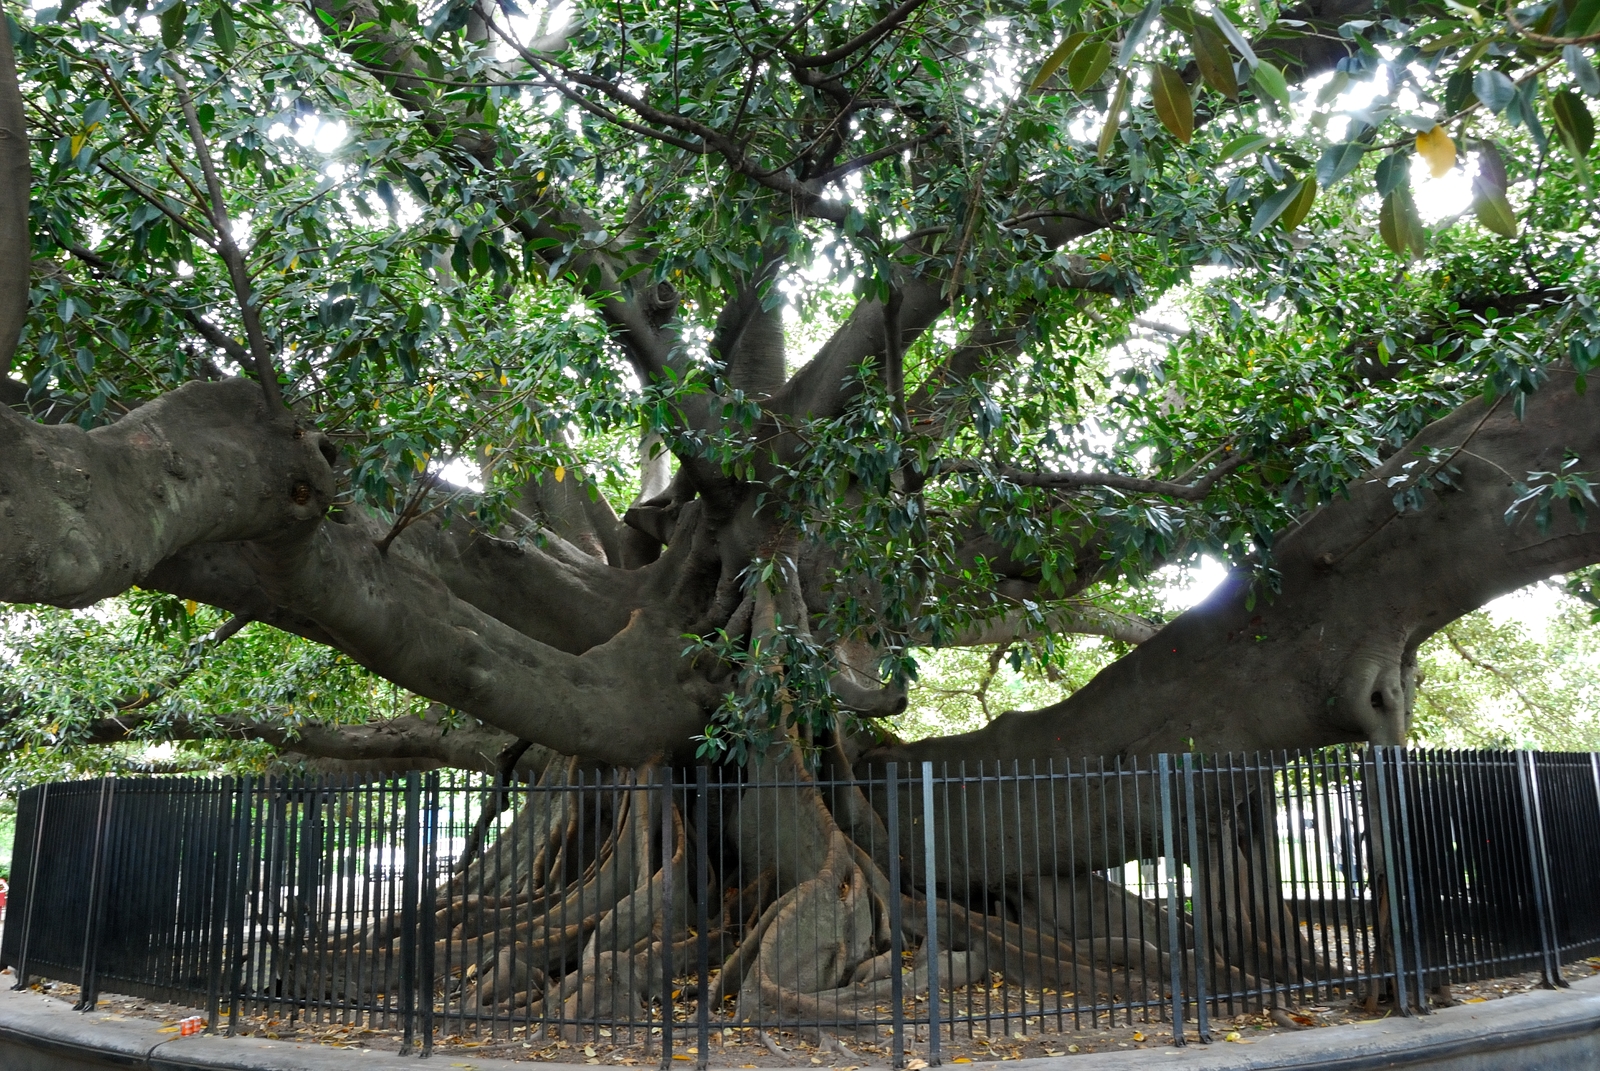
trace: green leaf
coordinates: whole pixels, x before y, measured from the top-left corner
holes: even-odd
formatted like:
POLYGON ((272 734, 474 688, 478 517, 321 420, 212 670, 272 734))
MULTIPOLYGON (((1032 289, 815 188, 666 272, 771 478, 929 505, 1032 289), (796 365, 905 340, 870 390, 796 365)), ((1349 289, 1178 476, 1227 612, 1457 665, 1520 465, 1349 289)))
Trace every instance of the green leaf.
POLYGON ((1110 64, 1112 57, 1110 45, 1103 41, 1097 41, 1082 46, 1074 53, 1068 66, 1068 79, 1074 91, 1082 93, 1098 83, 1110 64))
POLYGON ((1219 159, 1226 161, 1257 151, 1271 143, 1271 139, 1263 135, 1257 134, 1247 134, 1234 138, 1223 147, 1219 159))
POLYGON ((1390 250, 1407 260, 1422 254, 1424 250, 1424 233, 1409 186, 1401 185, 1392 190, 1384 199, 1380 211, 1380 236, 1390 250))
POLYGON ((1252 70, 1259 65, 1260 61, 1246 38, 1230 21, 1220 7, 1214 7, 1211 17, 1232 46, 1237 51, 1252 70))
POLYGON ((1581 98, 1570 90, 1563 90, 1553 95, 1550 102, 1557 128, 1576 157, 1586 158, 1594 140, 1594 120, 1581 98))
POLYGON ((1393 153, 1380 162, 1376 170, 1376 183, 1379 196, 1387 197, 1396 189, 1403 185, 1409 185, 1410 159, 1408 154, 1401 150, 1393 153))
POLYGON ((1156 114, 1166 128, 1185 145, 1192 140, 1194 121, 1193 106, 1188 87, 1182 76, 1177 70, 1166 64, 1157 64, 1153 66, 1152 89, 1152 101, 1156 114))
POLYGON ((1303 183, 1292 182, 1262 201, 1253 216, 1249 233, 1253 236, 1260 233, 1279 219, 1300 194, 1303 183))
POLYGON ((1286 230, 1292 230, 1305 220, 1314 204, 1318 190, 1318 185, 1316 179, 1308 177, 1300 183, 1294 196, 1282 212, 1278 220, 1279 225, 1286 230))
POLYGON ((1479 100, 1495 114, 1503 112, 1516 96, 1516 86, 1505 73, 1495 70, 1478 71, 1473 80, 1473 90, 1479 100))
POLYGON ((1446 115, 1454 115, 1476 99, 1473 89, 1473 73, 1469 67, 1463 67, 1451 73, 1446 82, 1444 105, 1446 115))
POLYGON ((1195 19, 1193 36, 1191 41, 1201 76, 1208 85, 1231 100, 1238 97, 1238 86, 1232 56, 1228 48, 1227 39, 1215 21, 1208 17, 1200 16, 1195 19))
POLYGON ((210 21, 213 37, 219 48, 225 55, 231 53, 236 46, 238 38, 236 27, 232 15, 224 5, 218 8, 216 12, 212 15, 210 21))
POLYGON ((169 49, 175 49, 183 39, 188 10, 184 0, 179 0, 160 14, 159 23, 163 45, 169 49))
POLYGON ((1331 188, 1352 172, 1360 163, 1366 152, 1366 147, 1358 142, 1347 142, 1328 146, 1317 163, 1317 180, 1323 188, 1331 188))
POLYGON ((1121 68, 1127 68, 1150 31, 1160 13, 1164 0, 1151 0, 1131 23, 1118 52, 1117 65, 1121 68))
POLYGON ((1582 37, 1588 35, 1594 28, 1595 22, 1600 16, 1600 0, 1578 0, 1562 28, 1562 35, 1568 37, 1582 37))
POLYGON ((1474 180, 1475 197, 1473 204, 1474 213, 1479 223, 1489 231, 1507 238, 1517 238, 1518 226, 1514 212, 1502 190, 1493 189, 1479 180, 1474 180))
POLYGON ((1260 61, 1252 73, 1251 83, 1259 92, 1285 106, 1289 105, 1289 89, 1285 78, 1281 71, 1270 62, 1260 61))
POLYGON ((1038 92, 1046 85, 1051 77, 1087 37, 1087 33, 1079 32, 1070 35, 1061 42, 1057 46, 1045 60, 1029 88, 1029 92, 1038 92))
POLYGON ((1580 46, 1568 45, 1563 48, 1562 56, 1567 67, 1581 90, 1589 96, 1600 98, 1600 77, 1589 58, 1580 46))
POLYGON ((1097 160, 1103 164, 1109 156, 1119 130, 1122 113, 1126 105, 1130 87, 1130 76, 1125 72, 1119 81, 1107 114, 1107 119, 1098 139, 1097 160))

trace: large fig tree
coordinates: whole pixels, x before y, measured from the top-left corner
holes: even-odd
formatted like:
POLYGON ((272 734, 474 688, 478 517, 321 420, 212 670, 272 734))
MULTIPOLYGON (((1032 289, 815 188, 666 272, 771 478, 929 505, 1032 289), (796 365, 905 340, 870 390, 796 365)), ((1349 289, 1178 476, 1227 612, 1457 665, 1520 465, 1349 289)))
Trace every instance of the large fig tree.
MULTIPOLYGON (((389 732, 301 733, 227 726, 326 756, 531 767, 552 782, 578 761, 633 768, 705 758, 753 765, 789 748, 794 777, 821 756, 837 774, 885 760, 1037 760, 1404 740, 1420 642, 1495 595, 1600 561, 1589 473, 1600 456, 1600 402, 1583 390, 1600 351, 1593 252, 1593 5, 1560 1, 1530 8, 1329 0, 1295 6, 1023 0, 783 3, 705 0, 526 9, 511 0, 67 3, 9 15, 0 118, 0 600, 82 608, 136 588, 230 614, 216 642, 250 621, 304 637, 484 728, 470 748, 439 745, 440 715, 389 732), (1057 707, 1005 714, 975 733, 906 744, 893 731, 921 648, 1010 642, 1040 659, 1070 632, 1111 636, 1132 650, 1057 707), (1207 552, 1228 558, 1232 577, 1204 604, 1159 628, 1126 597, 1151 570, 1207 552)), ((836 877, 866 901, 896 895, 853 837, 873 816, 814 799, 796 809, 814 876, 772 888, 790 907, 754 918, 735 958, 753 1000, 815 1000, 761 989, 762 958, 819 918, 807 897, 836 877)), ((619 890, 657 879, 637 851, 646 811, 619 807, 603 880, 619 890)), ((881 952, 863 930, 840 977, 809 979, 824 993, 881 952)), ((135 704, 89 730, 96 740, 128 733, 135 704)), ((533 895, 528 874, 496 876, 507 896, 533 895)), ((589 956, 633 956, 648 931, 589 956)))

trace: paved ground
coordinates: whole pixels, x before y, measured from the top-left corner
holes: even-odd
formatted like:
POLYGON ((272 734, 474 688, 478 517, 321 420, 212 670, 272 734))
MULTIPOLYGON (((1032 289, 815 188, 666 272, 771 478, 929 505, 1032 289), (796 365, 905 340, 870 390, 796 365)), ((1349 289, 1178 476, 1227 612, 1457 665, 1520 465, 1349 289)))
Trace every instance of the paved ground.
MULTIPOLYGON (((1220 1023, 1215 1045, 1175 1048, 1157 1026, 1137 1041, 1120 1041, 1099 1032, 1054 1036, 1044 1043, 993 1039, 952 1060, 979 1066, 1015 1061, 1018 1071, 1132 1071, 1154 1065, 1172 1071, 1265 1071, 1272 1068, 1309 1067, 1345 1071, 1407 1066, 1470 1071, 1562 1071, 1600 1067, 1600 971, 1565 991, 1532 991, 1460 1006, 1415 1019, 1393 1017, 1287 1032, 1245 1022, 1220 1023)), ((319 1037, 320 1044, 269 1038, 267 1029, 237 1038, 177 1036, 176 1023, 111 1009, 78 1014, 53 994, 0 988, 0 1066, 7 1071, 64 1071, 116 1065, 160 1071, 339 1071, 349 1068, 389 1071, 418 1068, 416 1061, 396 1056, 394 1039, 386 1034, 351 1031, 339 1037, 319 1037)), ((461 1044, 438 1048, 433 1066, 454 1071, 525 1071, 528 1057, 540 1059, 553 1071, 581 1071, 602 1060, 600 1048, 591 1057, 588 1045, 529 1045, 518 1062, 492 1057, 461 1044)), ((784 1064, 848 1069, 887 1063, 880 1053, 825 1051, 782 1036, 784 1064)), ((712 1066, 736 1066, 744 1045, 710 1053, 712 1066)), ((689 1057, 675 1066, 694 1067, 694 1056, 689 1057)), ((638 1055, 618 1062, 643 1063, 638 1055)), ((140 1001, 148 1014, 158 1008, 140 1001)), ((764 1052, 768 1066, 779 1060, 764 1052)))

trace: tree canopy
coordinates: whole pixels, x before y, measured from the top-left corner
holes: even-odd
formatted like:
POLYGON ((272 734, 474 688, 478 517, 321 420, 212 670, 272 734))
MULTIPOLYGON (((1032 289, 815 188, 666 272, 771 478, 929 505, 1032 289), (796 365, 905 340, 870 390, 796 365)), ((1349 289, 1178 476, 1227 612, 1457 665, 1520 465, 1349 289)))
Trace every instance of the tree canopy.
POLYGON ((1599 424, 1584 378, 1600 359, 1593 186, 1594 5, 1568 0, 1523 8, 1346 0, 1300 5, 921 0, 890 4, 651 3, 523 8, 514 2, 70 3, 7 16, 21 74, 5 103, 10 172, 0 274, 19 344, 1 355, 0 598, 80 607, 140 586, 152 621, 188 619, 187 601, 220 608, 223 629, 259 621, 331 648, 347 661, 521 739, 606 762, 699 754, 740 759, 792 734, 890 739, 921 648, 1007 642, 1048 665, 1063 634, 1111 635, 1132 652, 1044 720, 1006 721, 980 745, 997 753, 1288 745, 1405 737, 1420 644, 1495 594, 1600 561, 1600 537, 1586 529, 1599 424), (1155 569, 1205 551, 1238 567, 1216 599, 1159 633, 1138 585, 1155 569), (1472 192, 1440 208, 1454 175, 1472 192))

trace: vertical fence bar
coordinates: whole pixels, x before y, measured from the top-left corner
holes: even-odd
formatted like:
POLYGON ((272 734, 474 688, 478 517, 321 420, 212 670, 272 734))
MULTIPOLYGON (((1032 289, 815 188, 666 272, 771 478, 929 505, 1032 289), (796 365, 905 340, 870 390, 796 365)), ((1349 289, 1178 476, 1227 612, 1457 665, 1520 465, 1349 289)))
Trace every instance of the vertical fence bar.
POLYGON ((254 839, 251 820, 254 779, 247 775, 238 784, 235 800, 233 851, 230 868, 228 939, 229 945, 229 1009, 228 1036, 235 1035, 238 1028, 242 993, 245 949, 245 921, 252 868, 249 863, 254 839))
POLYGON ((1386 748, 1374 746, 1371 751, 1376 800, 1379 812, 1379 834, 1384 865, 1390 929, 1390 947, 1394 977, 1396 1007, 1402 1016, 1410 1015, 1409 996, 1405 979, 1404 959, 1398 886, 1396 871, 1397 863, 1390 802, 1383 759, 1386 748))
POLYGON ((899 1071, 905 1064, 904 1012, 903 1003, 903 945, 901 896, 898 764, 890 761, 886 767, 886 826, 888 841, 888 871, 891 950, 891 1010, 892 1020, 891 1067, 899 1071))
POLYGON ((1197 825, 1197 798, 1195 790, 1193 755, 1186 752, 1181 758, 1184 781, 1184 806, 1187 817, 1187 833, 1190 881, 1190 909, 1195 938, 1193 961, 1195 986, 1194 1000, 1198 1039, 1205 1044, 1211 1044, 1206 986, 1207 973, 1210 967, 1210 949, 1207 919, 1207 905, 1202 892, 1203 885, 1197 825))
POLYGON ((221 842, 215 844, 212 856, 212 884, 208 960, 207 1033, 216 1034, 220 1028, 220 1008, 224 954, 224 941, 233 885, 231 863, 235 854, 233 840, 237 827, 235 822, 223 820, 230 817, 225 804, 234 796, 234 779, 227 777, 211 784, 209 815, 214 826, 223 825, 221 842))
MULTIPOLYGON (((1425 964, 1422 957, 1421 928, 1419 924, 1414 852, 1408 803, 1407 772, 1404 746, 1393 747, 1394 776, 1400 834, 1400 853, 1405 891, 1405 898, 1412 944, 1412 957, 1415 967, 1417 1014, 1428 1014, 1430 1010, 1426 991, 1425 964)), ((1402 984, 1397 977, 1397 985, 1402 984)))
POLYGON ((1174 1044, 1179 1047, 1186 1044, 1184 1033, 1184 996, 1181 983, 1183 954, 1180 939, 1179 917, 1181 910, 1177 856, 1174 833, 1170 756, 1164 753, 1157 756, 1161 818, 1162 843, 1166 870, 1167 943, 1170 967, 1170 998, 1169 1002, 1174 1044))
POLYGON ((415 1044, 417 989, 417 955, 418 951, 417 912, 420 884, 420 781, 418 772, 413 771, 406 774, 404 804, 406 810, 403 831, 404 863, 401 894, 401 1014, 403 1033, 400 1053, 409 1055, 415 1044))
POLYGON ((107 851, 106 832, 110 820, 115 782, 111 777, 102 778, 91 865, 91 872, 80 975, 80 999, 74 1010, 91 1011, 98 1002, 97 982, 98 958, 106 878, 104 860, 107 851))
POLYGON ((431 771, 427 777, 425 788, 424 866, 422 874, 421 907, 419 924, 421 957, 419 990, 422 1011, 420 1024, 422 1055, 425 1059, 432 1054, 434 1027, 435 949, 436 934, 437 884, 439 861, 438 813, 440 808, 440 780, 438 771, 431 771))
MULTIPOLYGON (((32 851, 30 857, 26 900, 23 916, 23 927, 17 968, 17 981, 13 989, 22 990, 28 987, 28 962, 39 880, 41 855, 45 824, 47 819, 50 785, 46 784, 40 787, 39 803, 36 810, 32 851)), ((1597 791, 1600 791, 1600 779, 1597 779, 1597 791)))
POLYGON ((696 972, 698 992, 696 1015, 698 1070, 703 1071, 709 1066, 709 938, 708 934, 710 893, 708 827, 708 768, 703 765, 696 772, 696 874, 697 928, 696 953, 697 957, 696 972))
POLYGON ((672 768, 668 766, 662 770, 661 804, 662 912, 662 1018, 661 1071, 668 1071, 672 1062, 674 1008, 672 988, 673 974, 671 949, 673 926, 673 860, 674 836, 672 785, 672 768))
MULTIPOLYGON (((925 760, 922 764, 922 804, 924 829, 923 846, 927 937, 925 943, 928 967, 929 1050, 928 1063, 932 1066, 939 1066, 941 1062, 940 1050, 939 961, 940 951, 938 939, 936 897, 936 848, 933 762, 925 760)), ((893 895, 899 896, 899 888, 893 888, 893 895)), ((899 965, 897 960, 895 964, 898 973, 899 965)))
POLYGON ((1520 751, 1516 753, 1519 790, 1530 859, 1531 881, 1539 927, 1542 981, 1547 988, 1565 987, 1559 964, 1559 953, 1555 946, 1555 928, 1549 891, 1548 856, 1545 848, 1539 802, 1537 774, 1531 753, 1520 751))
POLYGON ((1568 984, 1562 974, 1560 934, 1557 916, 1557 899, 1550 861, 1544 817, 1543 798, 1539 773, 1538 752, 1528 752, 1527 757, 1529 776, 1529 788, 1533 806, 1533 815, 1539 864, 1538 870, 1545 889, 1545 900, 1551 953, 1552 981, 1558 988, 1567 988, 1568 984))

